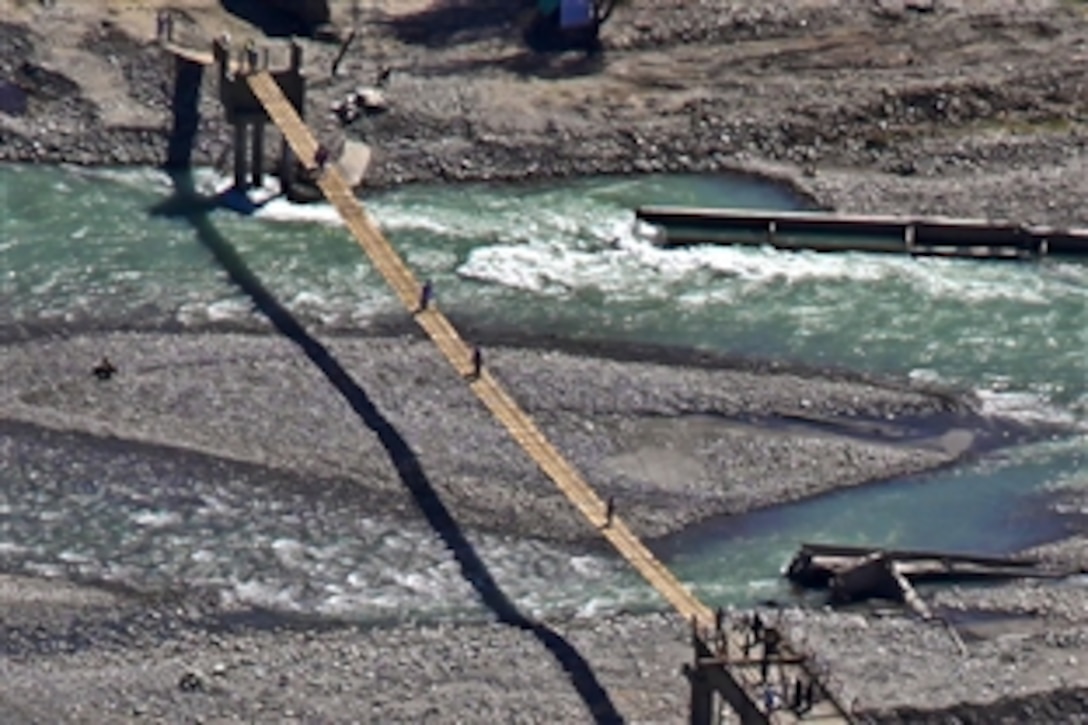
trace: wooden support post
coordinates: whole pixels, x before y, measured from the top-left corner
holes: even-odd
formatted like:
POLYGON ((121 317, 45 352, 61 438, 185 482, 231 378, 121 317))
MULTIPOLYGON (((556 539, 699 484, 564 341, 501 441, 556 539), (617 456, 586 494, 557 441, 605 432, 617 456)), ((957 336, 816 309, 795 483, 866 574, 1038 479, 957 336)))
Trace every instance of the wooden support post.
POLYGON ((251 186, 259 188, 263 185, 263 181, 264 171, 263 167, 264 157, 264 145, 265 123, 263 120, 258 120, 252 123, 252 143, 250 165, 250 180, 251 186))
POLYGON ((244 191, 247 187, 246 159, 247 161, 246 126, 243 122, 236 122, 233 127, 234 135, 234 163, 233 167, 234 183, 235 188, 244 191))
POLYGON ((230 79, 230 59, 231 51, 228 38, 224 37, 220 37, 215 40, 213 44, 213 56, 216 62, 218 69, 220 94, 222 94, 224 86, 230 79))
POLYGON ((356 35, 356 30, 353 28, 343 42, 338 52, 333 61, 330 71, 330 76, 335 78, 337 76, 339 67, 356 35))
POLYGON ((251 41, 245 46, 243 54, 243 66, 245 72, 252 73, 259 70, 259 52, 255 44, 251 41))

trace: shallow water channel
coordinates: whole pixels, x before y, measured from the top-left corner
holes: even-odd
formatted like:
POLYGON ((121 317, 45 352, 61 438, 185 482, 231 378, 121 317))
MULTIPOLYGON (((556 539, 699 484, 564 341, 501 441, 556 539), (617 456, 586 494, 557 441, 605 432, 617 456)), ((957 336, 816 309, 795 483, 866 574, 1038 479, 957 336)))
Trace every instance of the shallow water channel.
MULTIPOLYGON (((974 389, 986 410, 1023 422, 1083 426, 1088 408, 1087 325, 1088 265, 1061 261, 1019 264, 961 260, 913 259, 891 255, 790 253, 758 248, 657 249, 633 233, 633 206, 650 203, 795 208, 801 202, 775 186, 739 177, 648 177, 575 180, 527 186, 412 187, 372 196, 367 206, 419 275, 433 279, 446 309, 471 324, 569 338, 631 341, 915 378, 974 389)), ((0 470, 0 568, 52 574, 74 573, 148 584, 200 583, 223 588, 229 597, 251 604, 356 618, 479 616, 480 609, 447 553, 428 530, 363 519, 303 498, 259 503, 247 495, 246 478, 199 466, 180 472, 151 457, 121 471, 79 443, 60 443, 55 460, 27 460, 0 470)), ((264 325, 180 219, 146 213, 170 194, 169 180, 155 171, 0 167, 0 184, 12 214, 0 240, 0 340, 101 328, 196 330, 264 325)), ((800 541, 821 541, 1003 553, 1058 537, 1072 521, 1048 510, 1052 487, 1082 484, 1088 444, 1083 433, 989 450, 956 467, 903 481, 872 485, 707 524, 655 544, 678 573, 712 604, 740 604, 789 595, 776 575, 800 541)), ((249 217, 216 210, 210 218, 275 296, 315 332, 346 332, 382 319, 396 303, 324 206, 298 207, 276 200, 249 217)), ((472 542, 514 601, 537 614, 584 613, 660 606, 646 587, 613 560, 529 542, 478 535, 472 542)), ((209 189, 218 179, 202 174, 209 189)))

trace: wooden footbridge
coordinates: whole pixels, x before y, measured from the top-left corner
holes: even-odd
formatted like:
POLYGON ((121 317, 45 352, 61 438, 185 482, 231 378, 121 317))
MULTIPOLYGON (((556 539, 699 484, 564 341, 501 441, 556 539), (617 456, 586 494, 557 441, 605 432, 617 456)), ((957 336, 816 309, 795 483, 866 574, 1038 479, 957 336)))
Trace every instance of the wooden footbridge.
MULTIPOLYGON (((477 366, 476 349, 465 341, 442 312, 434 304, 422 305, 423 288, 410 269, 368 216, 335 166, 316 163, 318 144, 273 75, 266 70, 249 66, 243 79, 271 122, 280 129, 293 154, 340 216, 369 259, 457 373, 466 380, 472 391, 578 510, 691 626, 696 661, 684 669, 691 683, 691 723, 708 725, 719 720, 721 696, 744 723, 849 722, 851 718, 811 667, 807 658, 795 653, 773 627, 742 628, 726 626, 722 615, 703 604, 666 568, 550 442, 485 366, 477 366), (789 692, 807 693, 804 704, 790 701, 789 692)), ((204 62, 204 55, 178 55, 178 62, 204 62)))

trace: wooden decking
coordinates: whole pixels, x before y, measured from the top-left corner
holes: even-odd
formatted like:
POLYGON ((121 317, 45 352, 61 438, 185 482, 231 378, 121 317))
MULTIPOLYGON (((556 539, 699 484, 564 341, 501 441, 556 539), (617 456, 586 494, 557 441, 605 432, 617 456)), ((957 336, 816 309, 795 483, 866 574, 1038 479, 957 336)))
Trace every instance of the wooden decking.
MULTIPOLYGON (((402 302, 459 375, 466 379, 472 391, 578 510, 684 619, 705 632, 714 629, 715 613, 700 601, 664 566, 617 515, 608 520, 607 504, 548 440, 529 417, 484 366, 479 376, 474 376, 473 347, 464 341, 443 313, 434 305, 418 310, 422 287, 406 264, 371 221, 345 181, 331 164, 319 173, 314 162, 317 143, 269 73, 261 70, 248 76, 249 85, 298 158, 311 173, 319 174, 318 186, 343 219, 355 239, 402 302)), ((833 700, 825 700, 802 718, 785 710, 757 719, 766 722, 820 721, 825 722, 845 722, 849 720, 833 700)), ((757 668, 740 666, 728 672, 742 687, 753 706, 759 702, 760 675, 757 668)), ((740 633, 729 633, 731 651, 740 652, 743 647, 740 633)))

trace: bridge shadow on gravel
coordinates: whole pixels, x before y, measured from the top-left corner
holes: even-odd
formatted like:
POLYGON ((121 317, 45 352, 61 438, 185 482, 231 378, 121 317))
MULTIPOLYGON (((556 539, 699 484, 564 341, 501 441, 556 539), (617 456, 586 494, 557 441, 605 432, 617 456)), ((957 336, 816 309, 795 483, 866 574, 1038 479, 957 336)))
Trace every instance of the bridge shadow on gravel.
POLYGON ((235 285, 245 293, 280 333, 296 344, 350 405, 363 423, 375 433, 386 450, 401 479, 430 525, 458 562, 462 575, 499 622, 530 633, 549 651, 564 670, 597 723, 622 723, 623 719, 587 661, 572 644, 546 625, 522 614, 502 590, 432 485, 410 445, 376 406, 363 389, 324 346, 308 332, 262 283, 210 220, 209 211, 213 206, 196 191, 191 171, 171 171, 175 195, 151 209, 151 214, 183 218, 193 227, 202 245, 208 249, 235 285))

